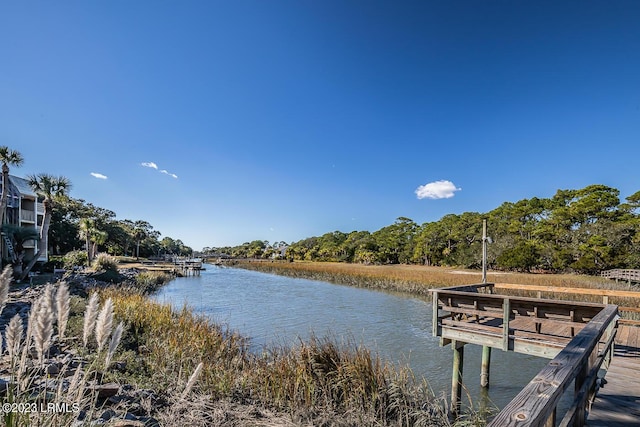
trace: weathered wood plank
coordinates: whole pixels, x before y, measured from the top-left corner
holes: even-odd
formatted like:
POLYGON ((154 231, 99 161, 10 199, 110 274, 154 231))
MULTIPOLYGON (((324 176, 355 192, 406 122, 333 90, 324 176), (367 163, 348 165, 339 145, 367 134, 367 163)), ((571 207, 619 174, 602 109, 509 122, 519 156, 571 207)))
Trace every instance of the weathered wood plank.
MULTIPOLYGON (((598 392, 588 416, 586 425, 592 427, 609 427, 636 426, 640 425, 640 359, 637 347, 620 346, 615 349, 615 354, 605 376, 606 383, 598 392)), ((639 328, 635 327, 622 326, 621 329, 632 328, 626 335, 637 335, 639 328)))
POLYGON ((619 345, 624 345, 626 346, 629 340, 630 327, 621 327, 618 331, 615 343, 619 345))
POLYGON ((617 313, 617 306, 610 305, 605 307, 579 334, 575 336, 563 350, 547 365, 538 374, 494 419, 489 425, 495 427, 518 426, 542 426, 552 413, 565 390, 583 368, 609 323, 613 320, 617 313))

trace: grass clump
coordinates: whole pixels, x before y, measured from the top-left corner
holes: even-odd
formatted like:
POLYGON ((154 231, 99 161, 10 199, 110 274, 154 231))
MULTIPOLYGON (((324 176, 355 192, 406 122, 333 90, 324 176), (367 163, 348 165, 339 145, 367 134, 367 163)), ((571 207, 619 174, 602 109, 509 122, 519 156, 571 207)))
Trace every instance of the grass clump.
POLYGON ((171 275, 165 272, 155 271, 142 271, 136 275, 135 280, 137 288, 143 293, 148 293, 152 292, 156 290, 163 285, 173 279, 171 275))
POLYGON ((97 255, 92 264, 92 268, 97 272, 99 271, 108 272, 118 272, 118 263, 117 259, 105 253, 101 253, 97 255))

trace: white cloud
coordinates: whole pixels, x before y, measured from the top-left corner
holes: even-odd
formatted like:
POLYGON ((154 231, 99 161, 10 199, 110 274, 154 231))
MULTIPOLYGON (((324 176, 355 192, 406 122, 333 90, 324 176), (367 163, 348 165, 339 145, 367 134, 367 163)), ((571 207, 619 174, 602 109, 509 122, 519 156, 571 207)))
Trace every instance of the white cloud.
POLYGON ((453 197, 455 192, 461 190, 461 188, 457 188, 451 181, 445 180, 440 180, 419 186, 415 191, 418 199, 422 199, 426 198, 431 199, 438 199, 449 198, 453 197))
POLYGON ((160 170, 161 173, 168 175, 176 179, 179 177, 175 174, 171 173, 166 170, 160 170))
POLYGON ((158 166, 153 162, 145 162, 141 163, 142 166, 152 168, 157 170, 158 168, 158 166))
POLYGON ((94 177, 98 179, 101 179, 106 180, 108 177, 104 175, 99 173, 91 172, 90 174, 94 177))
POLYGON ((164 169, 160 170, 159 169, 156 163, 152 162, 145 162, 141 163, 141 166, 151 168, 157 170, 162 173, 172 177, 172 178, 177 179, 178 177, 176 174, 168 172, 168 171, 164 169))

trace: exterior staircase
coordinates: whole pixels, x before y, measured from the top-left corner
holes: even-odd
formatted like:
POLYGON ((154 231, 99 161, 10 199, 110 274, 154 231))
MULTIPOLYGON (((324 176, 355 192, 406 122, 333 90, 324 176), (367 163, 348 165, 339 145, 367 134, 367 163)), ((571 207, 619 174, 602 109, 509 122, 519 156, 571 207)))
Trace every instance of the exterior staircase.
POLYGON ((13 262, 17 262, 17 257, 10 238, 3 232, 2 233, 2 238, 7 249, 10 258, 13 262))

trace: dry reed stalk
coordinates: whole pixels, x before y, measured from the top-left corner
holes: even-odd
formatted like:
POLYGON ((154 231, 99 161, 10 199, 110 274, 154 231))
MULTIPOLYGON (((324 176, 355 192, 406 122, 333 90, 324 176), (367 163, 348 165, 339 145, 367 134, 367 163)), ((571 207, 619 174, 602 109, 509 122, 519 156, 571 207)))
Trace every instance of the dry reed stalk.
POLYGON ((19 365, 18 375, 18 381, 26 371, 27 365, 27 360, 28 354, 30 350, 32 342, 32 332, 34 329, 36 323, 36 319, 39 309, 40 303, 41 303, 40 299, 33 300, 30 310, 27 325, 27 329, 26 334, 19 365))
POLYGON ((13 270, 11 265, 7 265, 0 276, 0 314, 1 314, 8 300, 8 296, 10 284, 11 283, 13 270))
POLYGON ((102 309, 98 315, 96 322, 95 331, 95 336, 98 347, 98 352, 100 352, 105 345, 110 335, 111 335, 113 319, 113 304, 111 298, 108 298, 105 302, 102 309))
POLYGON ((203 367, 203 363, 201 361, 197 366, 193 373, 190 377, 181 396, 181 399, 185 399, 188 394, 190 393, 198 378, 201 372, 203 367))
POLYGON ((66 282, 62 282, 59 286, 56 293, 57 322, 58 326, 58 335, 60 342, 64 337, 65 333, 70 311, 70 296, 68 286, 66 282))
POLYGON ((99 298, 97 293, 91 294, 91 296, 85 310, 83 326, 83 343, 85 348, 87 347, 89 339, 91 335, 95 328, 96 319, 98 312, 99 298))
POLYGON ((53 300, 51 288, 49 285, 45 289, 45 293, 40 299, 37 312, 34 318, 35 322, 31 332, 33 337, 35 346, 37 351, 40 363, 42 363, 44 359, 44 355, 50 347, 53 334, 53 324, 54 316, 52 312, 53 300))
POLYGON ((110 343, 105 360, 105 368, 109 368, 108 367, 113 356, 121 339, 124 328, 123 322, 120 322, 113 333, 111 339, 110 343))
POLYGON ((5 332, 5 339, 10 359, 13 361, 17 355, 19 351, 21 338, 22 338, 23 327, 23 323, 21 317, 17 313, 10 321, 8 326, 5 332))
POLYGON ((78 365, 67 390, 67 395, 71 401, 78 401, 82 396, 84 392, 85 386, 84 376, 82 374, 82 370, 78 365))

